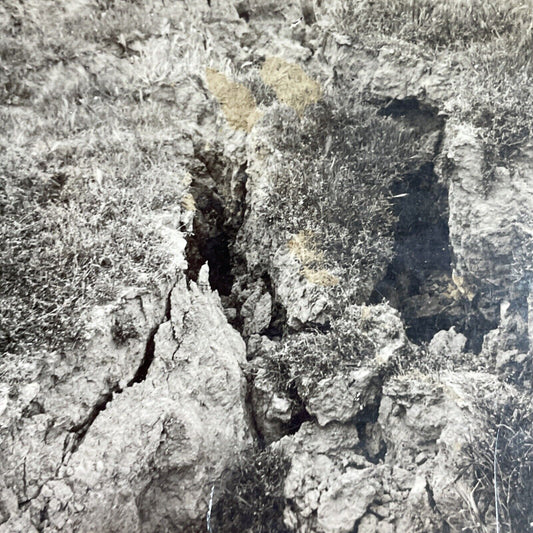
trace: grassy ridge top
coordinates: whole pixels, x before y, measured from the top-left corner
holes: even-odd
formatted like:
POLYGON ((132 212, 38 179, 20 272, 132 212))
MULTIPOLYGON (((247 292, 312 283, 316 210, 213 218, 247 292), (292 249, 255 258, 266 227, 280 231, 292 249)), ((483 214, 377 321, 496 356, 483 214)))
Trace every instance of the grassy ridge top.
POLYGON ((533 72, 533 2, 529 0, 443 0, 364 0, 360 2, 342 2, 332 4, 331 13, 336 29, 355 43, 376 49, 388 44, 402 49, 404 61, 409 55, 424 59, 429 69, 438 61, 450 64, 451 87, 449 97, 453 104, 450 109, 459 120, 469 122, 483 129, 488 167, 508 165, 520 147, 529 139, 533 126, 533 101, 530 83, 533 72), (401 47, 400 42, 409 43, 410 47, 401 47))
POLYGON ((151 61, 157 50, 146 47, 141 57, 140 43, 165 31, 165 13, 153 14, 147 7, 126 2, 17 2, 9 0, 0 5, 0 54, 2 66, 0 77, 0 207, 1 273, 0 296, 0 352, 31 353, 39 348, 60 349, 80 339, 87 312, 94 304, 112 301, 124 286, 156 288, 166 275, 169 260, 156 219, 158 212, 175 211, 178 225, 180 204, 186 188, 183 161, 193 148, 177 110, 162 98, 149 100, 148 92, 162 89, 177 74, 172 60, 179 54, 180 42, 162 51, 163 65, 151 61), (163 78, 158 69, 166 69, 163 78))
POLYGON ((351 36, 374 34, 385 36, 392 36, 412 42, 434 47, 458 47, 505 38, 519 46, 515 52, 529 52, 532 37, 530 33, 533 17, 531 0, 442 0, 364 0, 360 2, 342 2, 334 9, 340 23, 340 28, 351 36))

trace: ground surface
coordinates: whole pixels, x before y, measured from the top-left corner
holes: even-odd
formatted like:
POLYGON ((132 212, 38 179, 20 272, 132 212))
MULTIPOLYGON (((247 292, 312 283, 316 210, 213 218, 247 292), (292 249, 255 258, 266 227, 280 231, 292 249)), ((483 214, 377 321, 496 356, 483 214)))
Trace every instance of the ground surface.
POLYGON ((531 65, 533 6, 530 1, 405 0, 272 2, 264 0, 227 1, 5 0, 0 7, 0 351, 0 531, 200 531, 260 531, 339 532, 462 531, 526 531, 533 519, 529 507, 532 491, 531 339, 533 232, 533 174, 531 65))

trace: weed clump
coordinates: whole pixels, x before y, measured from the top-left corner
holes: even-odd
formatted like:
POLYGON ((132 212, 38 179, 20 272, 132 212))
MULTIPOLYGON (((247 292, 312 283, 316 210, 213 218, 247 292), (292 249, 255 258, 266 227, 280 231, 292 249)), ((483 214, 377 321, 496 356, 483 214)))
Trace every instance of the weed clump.
POLYGON ((332 320, 325 331, 317 329, 312 329, 287 336, 275 352, 262 354, 261 362, 276 390, 288 395, 296 385, 300 397, 307 397, 320 381, 340 373, 347 372, 374 360, 377 344, 371 333, 372 327, 363 316, 364 308, 350 306, 344 310, 343 315, 332 320))
POLYGON ((476 485, 474 496, 475 507, 472 514, 478 522, 477 531, 485 531, 487 526, 491 527, 495 522, 495 493, 498 493, 498 518, 500 530, 512 533, 529 531, 533 522, 533 510, 531 506, 533 499, 533 414, 527 398, 511 398, 503 402, 498 402, 494 405, 483 405, 482 410, 488 414, 484 436, 473 439, 465 450, 476 485))
POLYGON ((130 316, 124 313, 116 315, 111 326, 111 335, 118 346, 123 345, 130 339, 138 338, 139 333, 136 327, 133 317, 130 316))
POLYGON ((320 258, 318 270, 332 273, 325 285, 334 287, 348 280, 359 287, 358 301, 364 300, 392 257, 394 218, 390 205, 390 187, 410 169, 415 168, 418 144, 415 132, 390 118, 379 116, 374 108, 344 94, 335 94, 308 108, 300 122, 288 108, 278 108, 263 120, 271 135, 274 148, 281 156, 270 166, 272 189, 264 215, 268 227, 275 227, 278 234, 286 236, 286 242, 294 242, 294 235, 312 235, 315 255, 320 258))
POLYGON ((280 451, 270 448, 260 451, 250 448, 240 456, 236 462, 226 471, 222 478, 219 486, 215 486, 214 501, 211 518, 211 531, 218 533, 230 533, 237 531, 244 533, 290 533, 283 521, 283 511, 286 503, 283 494, 284 482, 290 467, 290 460, 280 451))

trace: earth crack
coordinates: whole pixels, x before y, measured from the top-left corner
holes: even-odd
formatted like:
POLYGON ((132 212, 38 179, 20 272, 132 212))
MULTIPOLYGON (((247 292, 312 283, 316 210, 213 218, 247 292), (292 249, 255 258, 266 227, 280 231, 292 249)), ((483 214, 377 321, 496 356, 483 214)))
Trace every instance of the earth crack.
POLYGON ((70 458, 79 448, 91 427, 99 416, 107 407, 117 394, 121 394, 124 390, 133 386, 134 384, 144 382, 155 357, 155 337, 161 325, 170 320, 171 306, 171 294, 177 283, 173 283, 166 297, 165 312, 162 320, 150 330, 145 344, 144 355, 134 375, 128 382, 125 388, 121 388, 117 382, 106 392, 102 393, 84 420, 69 429, 64 442, 62 461, 60 466, 67 464, 70 458))

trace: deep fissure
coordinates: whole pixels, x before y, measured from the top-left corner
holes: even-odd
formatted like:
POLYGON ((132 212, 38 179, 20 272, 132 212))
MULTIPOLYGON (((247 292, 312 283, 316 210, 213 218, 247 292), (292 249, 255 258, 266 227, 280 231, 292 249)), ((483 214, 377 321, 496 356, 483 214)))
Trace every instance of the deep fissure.
POLYGON ((115 393, 123 392, 122 390, 117 384, 108 391, 108 392, 101 394, 99 398, 84 421, 77 425, 73 426, 70 430, 65 440, 63 454, 63 463, 69 455, 76 452, 83 441, 89 430, 101 412, 105 410, 107 406, 112 400, 115 393))
MULTIPOLYGON (((220 154, 204 153, 199 146, 195 157, 201 164, 195 173, 190 188, 196 207, 192 231, 187 237, 186 257, 188 265, 187 278, 197 283, 200 270, 206 262, 209 268, 209 281, 211 289, 218 291, 229 323, 239 332, 249 348, 250 332, 246 332, 245 321, 242 310, 248 294, 256 290, 270 294, 272 303, 270 323, 258 333, 272 339, 281 339, 286 331, 286 313, 276 298, 275 289, 268 273, 250 273, 245 258, 238 253, 236 244, 237 236, 244 220, 246 188, 246 163, 235 167, 220 154)), ((250 427, 260 449, 265 447, 265 439, 257 422, 253 406, 252 395, 254 375, 248 373, 246 380, 245 407, 250 427)), ((299 398, 292 398, 300 408, 295 409, 287 426, 287 432, 294 433, 298 430, 302 423, 310 418, 299 398)))
POLYGON ((192 234, 189 235, 187 240, 186 255, 188 267, 187 278, 197 282, 200 269, 207 261, 209 268, 209 281, 212 289, 218 291, 221 296, 229 296, 234 280, 232 269, 230 246, 231 239, 225 224, 225 211, 223 200, 217 193, 199 182, 193 182, 194 195, 197 211, 194 218, 192 234))
POLYGON ((432 144, 432 152, 420 166, 395 182, 391 189, 392 210, 396 218, 394 256, 383 278, 376 286, 370 298, 370 303, 378 303, 385 299, 401 312, 408 336, 414 343, 428 343, 438 331, 454 327, 468 338, 467 348, 476 352, 480 351, 484 334, 494 327, 477 309, 476 302, 461 297, 454 283, 452 272, 454 260, 449 238, 448 218, 449 214, 447 185, 441 181, 434 171, 434 162, 439 153, 445 121, 433 107, 422 104, 415 97, 402 100, 392 100, 383 107, 380 113, 402 121, 417 132, 423 142, 432 144))
POLYGON ((358 450, 364 456, 366 460, 374 464, 378 464, 384 460, 387 452, 387 447, 386 443, 377 429, 379 429, 378 423, 379 411, 382 397, 382 393, 380 390, 376 403, 365 406, 357 416, 354 422, 358 433, 359 439, 358 450))
POLYGON ((264 273, 262 277, 266 289, 272 297, 271 321, 267 329, 261 333, 272 340, 279 340, 285 335, 287 328, 287 315, 286 310, 276 297, 275 289, 270 276, 268 273, 264 273))

